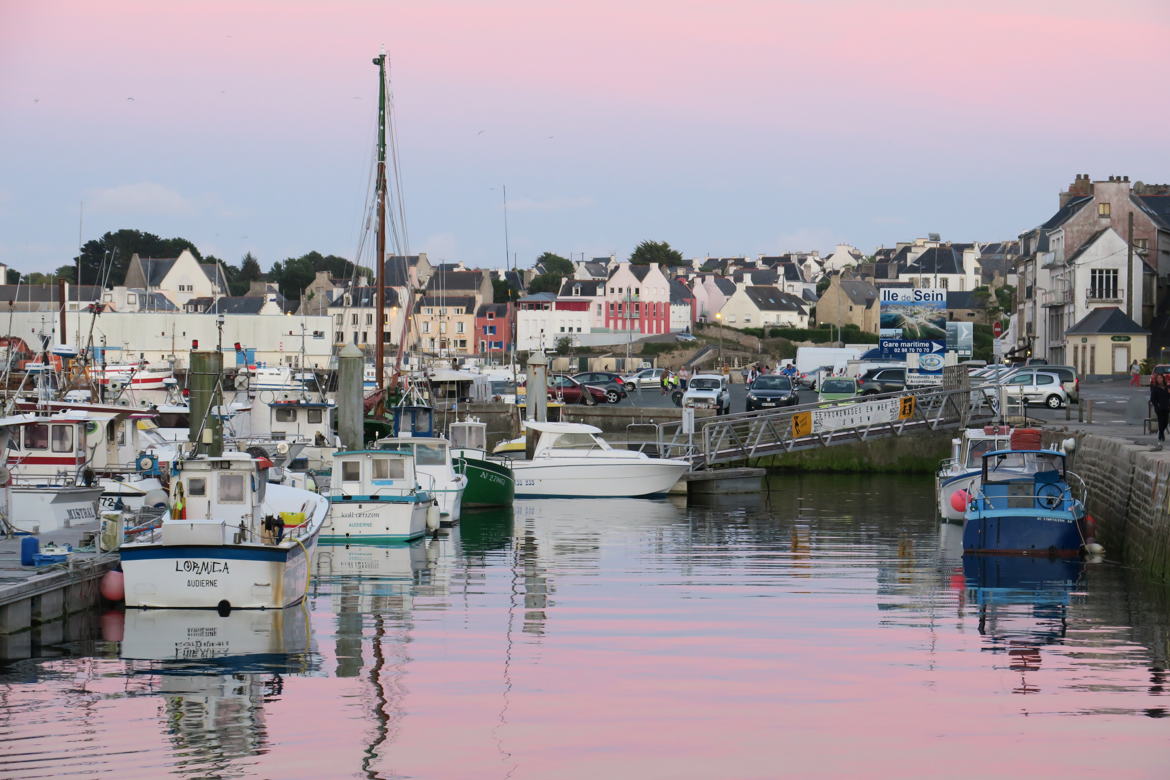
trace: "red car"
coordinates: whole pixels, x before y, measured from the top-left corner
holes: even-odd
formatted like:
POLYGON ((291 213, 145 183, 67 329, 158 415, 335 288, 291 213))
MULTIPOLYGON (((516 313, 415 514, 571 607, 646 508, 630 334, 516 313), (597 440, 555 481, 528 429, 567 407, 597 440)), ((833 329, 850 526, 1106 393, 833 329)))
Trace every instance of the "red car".
POLYGON ((567 403, 581 403, 588 405, 607 402, 606 392, 604 388, 591 385, 585 385, 567 376, 552 376, 549 381, 549 385, 547 389, 549 400, 567 403))

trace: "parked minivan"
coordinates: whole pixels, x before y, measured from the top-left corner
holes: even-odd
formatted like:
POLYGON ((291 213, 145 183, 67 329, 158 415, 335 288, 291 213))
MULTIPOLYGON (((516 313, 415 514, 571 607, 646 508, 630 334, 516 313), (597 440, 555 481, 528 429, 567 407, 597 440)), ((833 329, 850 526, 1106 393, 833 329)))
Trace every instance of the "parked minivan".
MULTIPOLYGON (((1050 371, 1048 366, 1036 366, 1038 367, 1021 369, 1002 379, 998 384, 1006 387, 1008 397, 1020 398, 1026 403, 1041 403, 1053 409, 1058 409, 1071 399, 1064 389, 1061 375, 1054 371, 1050 371)), ((998 391, 993 387, 989 387, 985 391, 989 398, 994 398, 998 391)))
MULTIPOLYGON (((1057 374, 1061 380, 1061 384, 1070 403, 1079 403, 1079 378, 1076 370, 1073 366, 1059 365, 1036 365, 1034 370, 1057 374)), ((1002 382, 1007 380, 1017 372, 1013 372, 1011 375, 1001 376, 998 381, 1002 382)))

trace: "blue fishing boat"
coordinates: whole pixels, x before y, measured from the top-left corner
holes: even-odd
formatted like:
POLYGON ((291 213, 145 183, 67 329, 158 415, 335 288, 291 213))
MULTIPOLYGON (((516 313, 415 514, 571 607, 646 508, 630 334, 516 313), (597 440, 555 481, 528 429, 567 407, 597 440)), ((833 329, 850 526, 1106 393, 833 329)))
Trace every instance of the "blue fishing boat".
POLYGON ((1066 469, 1066 454, 1057 450, 1013 448, 986 453, 982 459, 981 482, 972 494, 965 513, 963 543, 964 553, 990 553, 1070 557, 1078 555, 1093 541, 1086 531, 1085 494, 1084 481, 1066 469))

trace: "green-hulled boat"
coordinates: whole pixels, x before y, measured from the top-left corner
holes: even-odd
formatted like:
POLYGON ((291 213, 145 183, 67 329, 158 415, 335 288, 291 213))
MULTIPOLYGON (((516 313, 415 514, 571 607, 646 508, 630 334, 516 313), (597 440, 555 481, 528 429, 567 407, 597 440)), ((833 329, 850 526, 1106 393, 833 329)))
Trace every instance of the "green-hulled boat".
POLYGON ((499 457, 489 458, 486 448, 486 424, 474 418, 450 424, 449 438, 455 471, 468 477, 461 504, 465 508, 478 508, 512 506, 514 497, 515 484, 512 470, 507 460, 499 457))

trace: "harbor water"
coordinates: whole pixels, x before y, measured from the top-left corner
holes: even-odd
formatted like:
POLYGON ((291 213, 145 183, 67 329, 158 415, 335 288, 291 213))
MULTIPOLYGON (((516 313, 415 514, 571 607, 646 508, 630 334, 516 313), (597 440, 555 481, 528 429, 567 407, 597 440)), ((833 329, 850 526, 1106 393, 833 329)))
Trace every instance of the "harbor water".
POLYGON ((1170 760, 1170 707, 1167 678, 1170 594, 1113 563, 962 557, 959 527, 938 524, 929 477, 784 475, 771 477, 765 495, 714 497, 704 506, 671 500, 524 500, 508 511, 468 512, 451 534, 405 546, 321 546, 310 596, 302 607, 267 612, 111 611, 93 618, 89 638, 40 648, 32 660, 0 662, 0 776, 7 778, 184 776, 230 778, 767 778, 785 776, 941 777, 1165 777, 1170 760))

